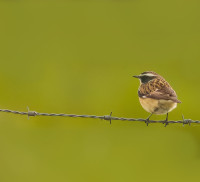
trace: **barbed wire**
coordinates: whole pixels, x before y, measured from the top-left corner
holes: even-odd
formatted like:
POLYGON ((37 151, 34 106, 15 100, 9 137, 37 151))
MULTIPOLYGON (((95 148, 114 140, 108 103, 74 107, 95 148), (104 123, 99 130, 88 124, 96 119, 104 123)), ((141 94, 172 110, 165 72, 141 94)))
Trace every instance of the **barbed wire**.
MULTIPOLYGON (((93 115, 83 115, 69 114, 59 113, 61 114, 53 113, 41 113, 34 111, 30 111, 28 107, 27 106, 28 111, 26 112, 17 111, 6 109, 0 109, 0 112, 13 113, 11 114, 27 115, 28 117, 28 118, 32 116, 52 116, 65 117, 82 118, 87 118, 98 119, 110 121, 110 125, 112 120, 129 121, 134 121, 145 122, 146 124, 147 120, 146 119, 138 118, 132 118, 114 117, 113 118, 112 113, 111 111, 110 115, 99 116, 93 115)), ((182 116, 182 120, 176 120, 178 121, 170 120, 169 121, 163 120, 149 120, 147 124, 147 127, 149 123, 162 123, 166 126, 170 123, 182 123, 183 125, 188 124, 190 125, 192 123, 200 123, 200 121, 198 120, 185 119, 183 115, 182 116)))

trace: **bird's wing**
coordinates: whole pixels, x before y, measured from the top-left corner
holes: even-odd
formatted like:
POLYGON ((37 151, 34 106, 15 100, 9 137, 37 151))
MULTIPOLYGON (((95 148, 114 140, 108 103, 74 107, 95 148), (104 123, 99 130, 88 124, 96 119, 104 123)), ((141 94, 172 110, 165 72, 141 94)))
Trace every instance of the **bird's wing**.
POLYGON ((164 86, 163 88, 159 89, 156 90, 145 95, 146 98, 151 98, 161 100, 161 99, 166 100, 171 100, 177 103, 181 103, 182 102, 178 100, 177 97, 176 93, 175 92, 172 88, 164 86))

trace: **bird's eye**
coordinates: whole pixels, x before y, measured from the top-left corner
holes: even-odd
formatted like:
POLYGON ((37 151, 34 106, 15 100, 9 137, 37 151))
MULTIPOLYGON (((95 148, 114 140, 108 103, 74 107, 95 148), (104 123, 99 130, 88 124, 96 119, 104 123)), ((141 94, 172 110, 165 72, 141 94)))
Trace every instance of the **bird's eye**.
POLYGON ((141 80, 142 83, 146 83, 155 78, 156 77, 151 76, 153 77, 149 76, 143 76, 142 75, 141 80))

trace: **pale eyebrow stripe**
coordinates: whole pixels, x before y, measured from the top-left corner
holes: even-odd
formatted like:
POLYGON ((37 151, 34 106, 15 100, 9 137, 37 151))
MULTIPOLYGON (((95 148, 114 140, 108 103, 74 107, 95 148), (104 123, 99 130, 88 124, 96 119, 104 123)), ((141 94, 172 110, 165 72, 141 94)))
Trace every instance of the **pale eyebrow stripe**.
POLYGON ((146 74, 142 74, 139 76, 156 76, 154 74, 148 73, 146 74))

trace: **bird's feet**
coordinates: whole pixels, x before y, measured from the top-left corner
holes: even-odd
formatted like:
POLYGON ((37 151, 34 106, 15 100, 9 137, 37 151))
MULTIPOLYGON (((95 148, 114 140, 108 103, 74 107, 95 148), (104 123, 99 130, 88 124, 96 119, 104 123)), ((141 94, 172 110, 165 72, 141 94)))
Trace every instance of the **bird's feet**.
POLYGON ((146 125, 148 126, 150 122, 150 120, 149 120, 153 113, 151 113, 149 117, 145 120, 146 125))
POLYGON ((146 125, 148 126, 150 122, 149 118, 148 117, 145 121, 146 125))
POLYGON ((169 126, 169 124, 168 120, 166 120, 162 123, 166 125, 164 126, 165 128, 168 124, 169 126))
POLYGON ((168 118, 168 112, 165 120, 163 123, 164 124, 166 125, 163 127, 167 127, 165 126, 169 125, 168 118))

